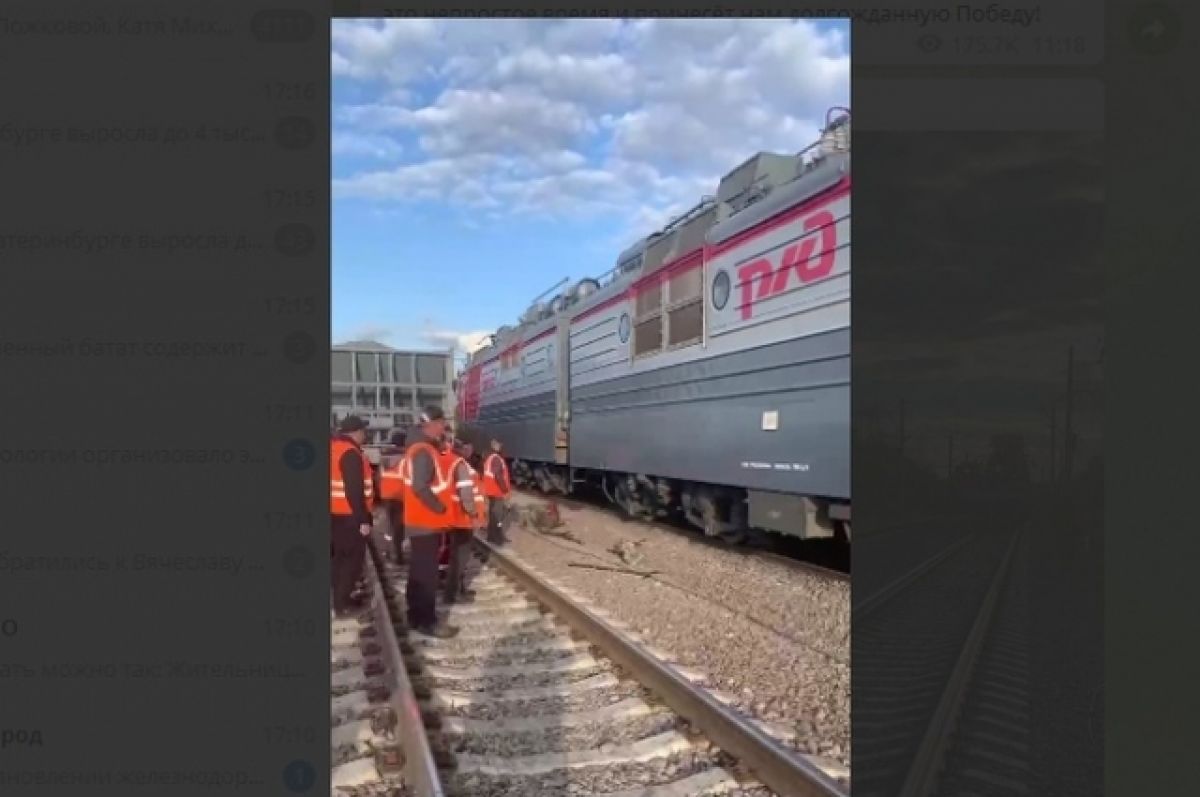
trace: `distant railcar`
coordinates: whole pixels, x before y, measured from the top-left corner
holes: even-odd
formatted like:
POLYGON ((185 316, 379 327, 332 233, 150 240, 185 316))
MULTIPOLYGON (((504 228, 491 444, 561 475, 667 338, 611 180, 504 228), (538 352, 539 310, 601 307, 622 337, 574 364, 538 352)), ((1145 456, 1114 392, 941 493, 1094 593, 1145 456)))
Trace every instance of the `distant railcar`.
POLYGON ((517 482, 566 495, 588 482, 631 516, 680 516, 711 535, 737 540, 756 530, 809 538, 850 536, 850 114, 841 108, 830 111, 820 141, 796 155, 758 154, 724 177, 717 191, 679 219, 619 254, 615 268, 601 279, 585 279, 548 302, 534 303, 515 327, 500 328, 487 346, 473 354, 456 384, 460 433, 480 446, 491 436, 503 440, 517 482))

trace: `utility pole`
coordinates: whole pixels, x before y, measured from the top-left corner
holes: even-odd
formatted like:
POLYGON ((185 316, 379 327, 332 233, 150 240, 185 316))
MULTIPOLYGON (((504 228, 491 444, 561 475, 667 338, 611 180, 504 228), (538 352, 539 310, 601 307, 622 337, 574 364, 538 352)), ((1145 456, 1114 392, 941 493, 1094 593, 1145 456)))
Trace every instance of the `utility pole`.
POLYGON ((1057 452, 1057 401, 1053 401, 1050 407, 1050 452, 1048 472, 1048 477, 1050 484, 1054 484, 1056 480, 1057 452))
POLYGON ((1064 457, 1063 474, 1068 483, 1072 477, 1074 446, 1073 417, 1074 361, 1074 348, 1072 344, 1068 350, 1066 381, 1066 391, 1064 413, 1064 457))

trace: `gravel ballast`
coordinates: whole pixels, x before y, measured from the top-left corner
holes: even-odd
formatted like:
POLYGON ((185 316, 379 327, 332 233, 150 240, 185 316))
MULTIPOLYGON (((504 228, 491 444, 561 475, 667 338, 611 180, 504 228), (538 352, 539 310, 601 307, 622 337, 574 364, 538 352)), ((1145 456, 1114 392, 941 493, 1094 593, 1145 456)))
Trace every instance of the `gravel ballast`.
POLYGON ((647 697, 647 691, 636 683, 627 681, 614 686, 585 692, 574 695, 528 700, 512 700, 471 704, 459 707, 438 707, 442 712, 450 716, 479 720, 496 720, 514 717, 550 716, 558 714, 592 711, 609 706, 631 697, 647 697))
POLYGON ((672 729, 677 725, 677 718, 669 712, 659 712, 649 716, 633 720, 620 720, 609 723, 596 723, 576 728, 554 728, 529 732, 511 731, 485 735, 473 734, 454 738, 450 745, 453 752, 483 755, 517 756, 539 753, 597 749, 607 744, 619 744, 632 743, 672 729))
MULTIPOLYGON (((642 522, 626 522, 602 509, 559 505, 563 526, 577 541, 514 526, 507 529, 511 550, 560 585, 574 590, 641 634, 647 643, 670 653, 679 664, 708 674, 711 687, 731 696, 733 706, 758 719, 785 726, 796 735, 789 743, 799 750, 850 766, 849 675, 850 583, 745 550, 721 548, 688 538, 688 534, 642 522), (637 570, 659 571, 650 577, 570 566, 574 563, 631 568, 609 549, 629 547, 639 540, 637 570)), ((519 505, 540 502, 520 494, 513 499, 519 505)))
POLYGON ((569 795, 586 795, 644 788, 668 783, 701 771, 712 765, 715 757, 699 752, 687 752, 640 764, 557 770, 532 779, 526 778, 472 774, 451 775, 447 784, 448 793, 455 795, 488 795, 492 797, 565 797, 569 795))

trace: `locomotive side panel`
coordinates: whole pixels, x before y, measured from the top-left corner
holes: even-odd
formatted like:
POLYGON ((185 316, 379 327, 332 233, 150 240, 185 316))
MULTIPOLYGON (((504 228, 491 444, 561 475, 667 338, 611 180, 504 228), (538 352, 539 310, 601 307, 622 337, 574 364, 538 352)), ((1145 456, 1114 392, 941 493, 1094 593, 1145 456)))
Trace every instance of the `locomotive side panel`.
POLYGON ((790 340, 572 389, 571 464, 576 467, 637 473, 708 483, 836 498, 849 498, 849 330, 839 330, 807 338, 790 340))
POLYGON ((572 389, 601 379, 615 369, 627 371, 629 358, 628 343, 630 333, 627 310, 629 302, 626 292, 622 292, 602 301, 578 315, 570 323, 569 376, 572 389))
POLYGON ((556 395, 558 384, 555 326, 533 334, 523 342, 515 342, 503 348, 497 357, 481 365, 478 414, 467 426, 468 439, 481 447, 491 437, 496 437, 504 443, 507 455, 515 458, 542 461, 553 461, 556 423, 556 395))
MULTIPOLYGON (((707 250, 703 269, 707 342, 631 360, 627 332, 632 301, 615 305, 573 326, 573 342, 589 326, 611 330, 605 347, 617 346, 595 367, 571 366, 571 463, 574 467, 621 471, 749 488, 843 499, 849 498, 850 399, 849 388, 849 194, 847 184, 797 205, 707 250)), ((572 357, 588 353, 573 343, 572 357)))
POLYGON ((814 199, 786 210, 756 226, 708 247, 705 265, 709 290, 707 325, 710 341, 730 334, 742 338, 753 328, 767 324, 778 334, 802 336, 850 324, 850 188, 847 180, 814 199), (787 325, 769 324, 778 319, 787 325))

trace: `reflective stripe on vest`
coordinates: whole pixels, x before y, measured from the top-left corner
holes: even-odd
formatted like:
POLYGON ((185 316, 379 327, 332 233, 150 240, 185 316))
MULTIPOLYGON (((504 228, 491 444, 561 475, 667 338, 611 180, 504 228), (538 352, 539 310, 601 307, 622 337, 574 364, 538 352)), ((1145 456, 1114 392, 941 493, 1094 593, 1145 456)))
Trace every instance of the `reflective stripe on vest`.
POLYGON ((480 512, 485 500, 478 490, 477 478, 467 461, 460 456, 448 455, 446 472, 454 479, 451 506, 453 516, 452 527, 462 529, 469 529, 473 526, 471 518, 462 506, 460 490, 465 487, 470 489, 474 505, 471 509, 476 513, 480 512), (459 478, 460 472, 465 472, 465 478, 459 478))
POLYGON ((401 490, 401 500, 406 502, 409 498, 409 489, 411 486, 411 470, 409 461, 406 453, 401 458, 397 466, 398 474, 402 485, 401 490))
POLYGON ((403 462, 402 479, 404 486, 404 524, 409 527, 437 530, 448 528, 449 512, 438 513, 425 506, 423 502, 413 494, 412 461, 419 452, 425 452, 431 457, 434 471, 433 482, 430 486, 431 491, 444 505, 448 503, 443 495, 451 485, 443 469, 439 452, 429 443, 415 443, 406 450, 403 462))
POLYGON ((507 465, 503 458, 498 454, 494 453, 489 456, 485 462, 483 478, 484 478, 484 494, 490 498, 507 498, 511 491, 511 482, 507 465), (501 488, 493 472, 493 463, 498 459, 504 477, 504 481, 508 488, 507 490, 501 488))
POLYGON ((390 467, 381 463, 380 476, 380 498, 384 500, 403 500, 404 495, 403 467, 404 459, 401 455, 390 467))
POLYGON ((457 493, 465 487, 470 487, 474 496, 475 484, 470 477, 470 467, 462 457, 454 454, 442 454, 445 465, 445 471, 454 482, 450 488, 450 513, 451 517, 450 528, 470 528, 470 517, 462 507, 462 497, 457 493), (468 477, 464 479, 457 478, 460 471, 460 466, 467 469, 468 477))
POLYGON ((362 450, 348 441, 338 439, 331 442, 331 491, 330 510, 332 515, 349 516, 355 514, 347 497, 344 476, 341 471, 341 459, 350 450, 357 452, 363 464, 363 491, 368 511, 373 508, 374 488, 370 461, 362 450))
POLYGON ((483 482, 482 478, 479 474, 472 470, 471 474, 474 487, 476 510, 482 518, 484 512, 486 512, 486 499, 483 489, 483 482))

